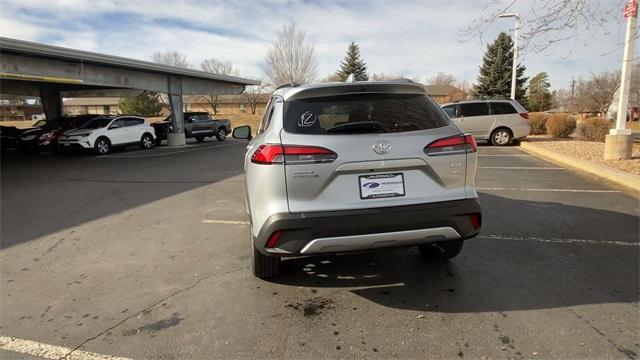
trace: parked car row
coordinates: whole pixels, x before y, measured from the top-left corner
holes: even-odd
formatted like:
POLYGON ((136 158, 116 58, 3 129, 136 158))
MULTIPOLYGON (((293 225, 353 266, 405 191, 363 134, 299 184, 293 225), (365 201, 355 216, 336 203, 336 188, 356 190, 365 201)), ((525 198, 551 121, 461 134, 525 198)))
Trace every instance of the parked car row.
MULTIPOLYGON (((160 145, 172 128, 170 116, 164 121, 150 125, 145 123, 145 118, 125 115, 116 116, 98 115, 82 115, 78 116, 64 116, 56 119, 38 121, 29 129, 19 129, 15 127, 0 126, 0 132, 2 149, 11 148, 19 149, 31 154, 47 151, 52 151, 56 152, 74 149, 91 150, 99 154, 107 154, 115 147, 119 147, 137 144, 144 149, 148 149, 156 145, 160 145)), ((206 137, 215 137, 220 141, 224 141, 231 129, 229 120, 214 120, 205 112, 186 112, 185 117, 185 137, 194 138, 200 142, 206 137)))

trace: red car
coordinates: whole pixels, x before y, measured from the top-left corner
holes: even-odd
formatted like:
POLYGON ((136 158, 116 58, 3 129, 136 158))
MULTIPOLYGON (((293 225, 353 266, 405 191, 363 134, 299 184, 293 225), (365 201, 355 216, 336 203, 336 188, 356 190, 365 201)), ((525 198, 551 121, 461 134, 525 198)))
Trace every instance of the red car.
POLYGON ((76 128, 83 123, 100 115, 79 115, 77 116, 65 116, 48 121, 42 126, 27 130, 21 133, 19 143, 20 148, 31 154, 36 154, 45 151, 57 151, 58 147, 57 143, 59 138, 65 131, 76 128))

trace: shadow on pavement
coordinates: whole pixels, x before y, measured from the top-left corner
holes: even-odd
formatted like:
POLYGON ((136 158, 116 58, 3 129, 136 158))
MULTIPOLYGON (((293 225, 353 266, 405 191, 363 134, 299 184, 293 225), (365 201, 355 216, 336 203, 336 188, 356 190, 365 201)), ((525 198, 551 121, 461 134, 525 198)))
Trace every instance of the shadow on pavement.
POLYGON ((188 146, 185 152, 180 152, 180 148, 159 148, 148 151, 117 151, 111 156, 101 157, 77 154, 42 154, 38 156, 28 156, 16 151, 3 153, 0 171, 0 221, 2 225, 0 248, 5 248, 129 209, 227 179, 243 173, 242 165, 246 142, 232 141, 227 142, 207 141, 201 144, 188 146))
MULTIPOLYGON (((273 281, 284 285, 314 287, 352 287, 351 292, 378 304, 389 307, 410 310, 459 313, 464 312, 487 312, 552 308, 589 304, 638 302, 639 298, 639 247, 607 244, 553 243, 530 241, 499 240, 480 237, 467 242, 460 256, 444 263, 430 263, 421 259, 417 248, 399 249, 376 252, 292 259, 284 262, 284 275, 273 281)), ((516 234, 542 238, 556 234, 554 238, 578 238, 605 241, 637 242, 638 217, 632 215, 560 204, 515 200, 482 193, 481 198, 485 214, 483 233, 501 235, 516 234), (523 214, 530 214, 529 209, 543 206, 544 213, 523 218, 523 214), (544 221, 552 215, 564 221, 544 221), (595 224, 601 225, 599 231, 589 231, 595 224)))

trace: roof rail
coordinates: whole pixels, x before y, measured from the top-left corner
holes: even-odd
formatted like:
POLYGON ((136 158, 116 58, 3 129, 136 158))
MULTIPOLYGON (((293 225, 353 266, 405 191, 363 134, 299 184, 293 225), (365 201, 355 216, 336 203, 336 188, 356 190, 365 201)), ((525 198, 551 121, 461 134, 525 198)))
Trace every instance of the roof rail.
POLYGON ((300 86, 300 84, 289 82, 291 83, 285 83, 278 86, 275 90, 278 90, 284 88, 295 87, 300 86))

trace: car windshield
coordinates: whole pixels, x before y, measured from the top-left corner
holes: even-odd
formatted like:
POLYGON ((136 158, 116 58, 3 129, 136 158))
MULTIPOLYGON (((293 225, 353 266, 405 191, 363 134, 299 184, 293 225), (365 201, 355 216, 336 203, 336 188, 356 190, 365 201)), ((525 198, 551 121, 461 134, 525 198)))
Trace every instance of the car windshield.
POLYGON ((91 120, 83 124, 78 127, 80 129, 96 129, 105 127, 113 120, 110 118, 103 118, 99 117, 91 120))
POLYGON ((285 116, 284 125, 285 131, 292 133, 311 134, 347 134, 370 133, 389 133, 422 130, 442 127, 448 125, 448 120, 435 104, 422 94, 367 94, 350 94, 330 97, 312 98, 289 101, 285 104, 285 116))

